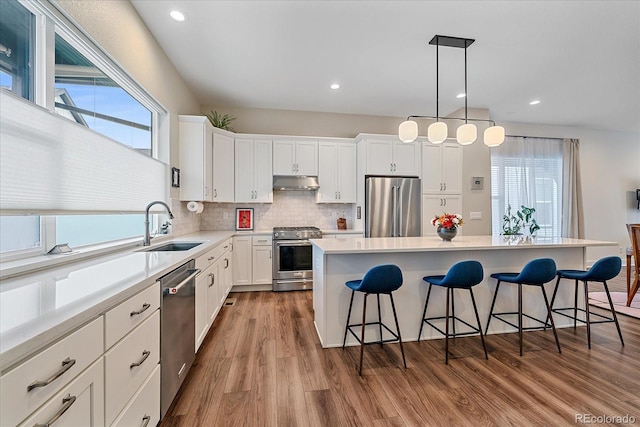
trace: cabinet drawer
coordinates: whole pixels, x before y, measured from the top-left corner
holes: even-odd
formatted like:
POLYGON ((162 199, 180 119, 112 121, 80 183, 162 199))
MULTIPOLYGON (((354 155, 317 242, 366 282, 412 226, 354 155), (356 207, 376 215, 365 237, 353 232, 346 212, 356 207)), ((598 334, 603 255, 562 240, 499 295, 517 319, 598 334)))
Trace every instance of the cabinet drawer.
POLYGON ((231 239, 229 239, 220 244, 205 254, 201 256, 196 259, 196 267, 203 271, 217 261, 225 253, 230 250, 231 246, 231 239))
POLYGON ((103 316, 100 317, 36 355, 0 377, 0 426, 15 426, 55 394, 71 380, 103 354, 103 316))
POLYGON ((158 365, 151 375, 136 393, 127 406, 114 422, 111 427, 147 426, 152 427, 157 425, 160 419, 160 366, 158 365))
POLYGON ((272 244, 272 236, 252 236, 252 242, 253 246, 271 246, 272 244))
POLYGON ((104 368, 103 359, 101 358, 53 397, 40 409, 25 421, 20 427, 45 426, 45 425, 68 426, 99 427, 104 426, 104 368))
POLYGON ((105 349, 109 349, 113 345, 139 324, 154 313, 160 306, 160 288, 157 282, 146 289, 109 311, 105 315, 105 349))
POLYGON ((121 341, 105 354, 105 415, 106 425, 110 425, 139 387, 158 365, 160 352, 159 342, 160 328, 160 317, 158 309, 152 315, 137 327, 121 341))

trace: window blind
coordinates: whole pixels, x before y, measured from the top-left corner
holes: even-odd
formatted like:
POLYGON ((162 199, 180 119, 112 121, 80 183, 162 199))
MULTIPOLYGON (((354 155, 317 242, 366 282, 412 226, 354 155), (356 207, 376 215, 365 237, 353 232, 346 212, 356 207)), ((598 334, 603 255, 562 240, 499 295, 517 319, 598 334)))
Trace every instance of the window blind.
POLYGON ((0 214, 125 213, 142 212, 150 201, 168 199, 168 167, 163 163, 138 152, 91 130, 5 92, 0 93, 0 214))

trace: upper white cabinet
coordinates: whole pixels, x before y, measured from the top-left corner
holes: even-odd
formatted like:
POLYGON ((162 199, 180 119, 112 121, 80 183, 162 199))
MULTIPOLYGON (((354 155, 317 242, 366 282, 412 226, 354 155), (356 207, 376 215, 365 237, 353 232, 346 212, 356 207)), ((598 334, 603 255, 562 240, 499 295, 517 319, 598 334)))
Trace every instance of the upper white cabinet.
POLYGON ((213 155, 213 127, 206 117, 196 116, 179 116, 179 133, 180 169, 181 178, 180 189, 180 200, 212 201, 213 193, 212 189, 213 155))
POLYGON ((207 117, 180 115, 179 119, 180 147, 180 199, 185 201, 189 200, 219 202, 234 202, 234 139, 232 133, 214 128, 210 123, 207 117))
POLYGON ((436 145, 429 143, 423 144, 422 159, 422 192, 425 194, 462 194, 462 147, 456 143, 445 143, 436 145))
POLYGON ((420 176, 421 170, 421 165, 420 146, 418 142, 408 143, 404 143, 395 136, 371 135, 363 135, 359 137, 359 143, 365 151, 364 175, 420 176))
POLYGON ((235 202, 246 203, 272 203, 273 199, 272 149, 272 140, 248 139, 235 139, 235 202))
POLYGON ((319 145, 318 160, 319 158, 318 177, 320 187, 317 192, 316 202, 320 203, 356 203, 356 144, 347 142, 339 142, 321 141, 319 145))
POLYGON ((235 193, 234 190, 235 168, 234 155, 234 138, 224 134, 220 131, 214 130, 213 137, 213 160, 212 183, 212 201, 217 202, 234 202, 235 193))
POLYGON ((318 176, 318 143, 314 140, 304 141, 282 140, 273 140, 273 175, 304 176, 318 176))

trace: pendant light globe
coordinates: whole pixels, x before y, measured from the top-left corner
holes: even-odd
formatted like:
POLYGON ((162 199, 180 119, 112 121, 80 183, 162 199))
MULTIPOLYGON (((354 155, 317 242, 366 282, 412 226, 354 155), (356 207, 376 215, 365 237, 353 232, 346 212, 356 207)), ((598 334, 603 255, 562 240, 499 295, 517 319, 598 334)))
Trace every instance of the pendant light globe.
POLYGON ((484 132, 484 143, 489 147, 496 147, 500 145, 504 142, 505 138, 505 131, 504 127, 500 126, 493 126, 488 128, 484 132))
POLYGON ((399 126, 398 134, 400 140, 405 143, 410 143, 416 140, 418 136, 418 127, 417 122, 412 120, 408 120, 403 122, 399 126))
POLYGON ((442 122, 436 122, 431 124, 428 128, 428 139, 431 143, 435 144, 439 144, 445 141, 447 137, 448 133, 448 128, 446 123, 442 122))
POLYGON ((457 132, 457 138, 456 136, 457 142, 461 145, 469 145, 473 143, 477 138, 477 127, 473 124, 468 123, 458 127, 457 132))

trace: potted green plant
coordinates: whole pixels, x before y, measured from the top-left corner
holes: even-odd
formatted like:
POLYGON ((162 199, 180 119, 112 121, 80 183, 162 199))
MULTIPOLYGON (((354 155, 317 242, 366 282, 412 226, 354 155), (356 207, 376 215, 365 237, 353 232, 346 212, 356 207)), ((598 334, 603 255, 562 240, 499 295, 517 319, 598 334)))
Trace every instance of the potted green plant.
POLYGON ((211 123, 214 127, 234 132, 234 130, 231 126, 231 122, 237 118, 228 114, 221 114, 214 110, 209 113, 205 113, 211 123))
POLYGON ((535 234, 540 228, 533 216, 535 212, 535 208, 530 208, 522 205, 520 210, 516 211, 515 216, 512 212, 511 206, 509 204, 503 218, 503 235, 520 235, 523 227, 528 227, 530 235, 534 236, 535 234))

